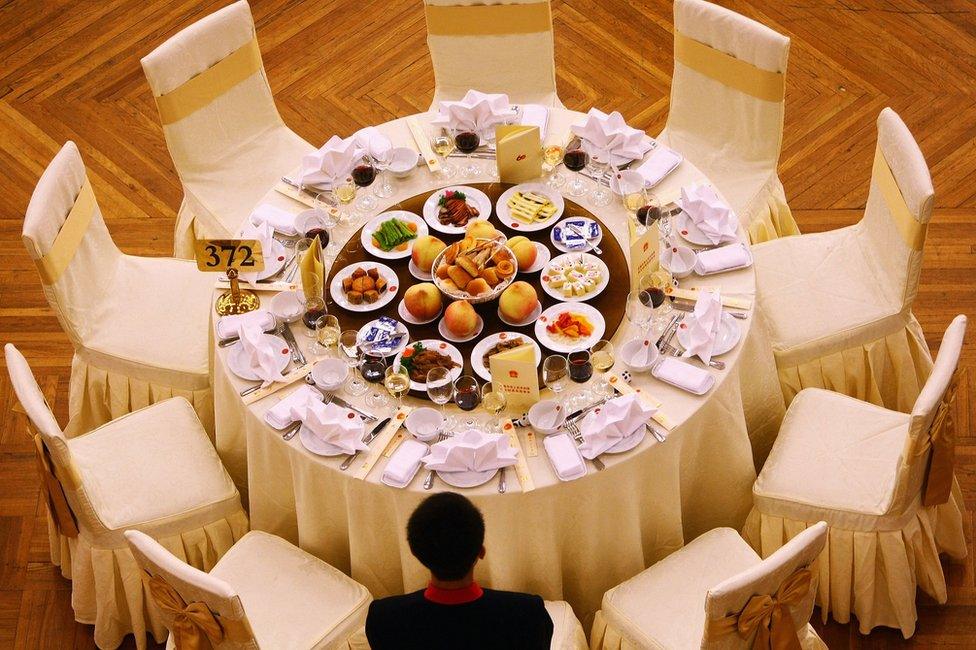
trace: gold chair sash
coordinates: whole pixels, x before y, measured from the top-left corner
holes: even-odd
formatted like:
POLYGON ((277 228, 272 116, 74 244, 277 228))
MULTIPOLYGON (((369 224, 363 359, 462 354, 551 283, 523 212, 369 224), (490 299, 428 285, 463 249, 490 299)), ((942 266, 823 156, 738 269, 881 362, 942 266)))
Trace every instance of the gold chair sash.
POLYGON ((43 494, 56 529, 59 534, 71 538, 77 537, 79 533, 77 522, 68 502, 61 482, 53 472, 53 464, 40 435, 35 433, 33 436, 40 480, 41 490, 43 494))
POLYGON ((212 612, 206 604, 198 601, 187 604, 176 590, 162 577, 143 572, 143 579, 155 603, 167 617, 172 619, 171 628, 177 650, 211 650, 225 640, 244 642, 252 637, 247 621, 227 618, 212 612))
POLYGON ((894 222, 906 244, 913 250, 922 250, 925 240, 927 225, 915 218, 908 206, 893 174, 879 146, 876 149, 872 173, 873 177, 877 182, 882 194, 883 199, 891 214, 894 222))
POLYGON ((944 504, 948 501, 951 491, 954 473, 955 422, 954 418, 956 393, 959 381, 960 372, 956 370, 938 407, 927 435, 916 454, 920 455, 931 449, 924 482, 922 503, 926 507, 944 504))
POLYGON ((54 284, 69 265, 78 247, 85 235, 95 210, 96 202, 90 182, 87 176, 79 194, 60 229, 48 254, 34 261, 44 284, 49 285, 54 284))
POLYGON ((438 36, 483 36, 534 33, 552 31, 552 19, 549 1, 528 4, 505 4, 458 6, 426 5, 425 10, 428 34, 438 36))
POLYGON ((263 68, 260 51, 256 36, 238 49, 199 74, 191 78, 170 92, 155 98, 162 124, 167 125, 177 122, 203 108, 263 68))
POLYGON ((753 650, 801 650, 795 624, 789 610, 790 606, 799 604, 808 593, 812 580, 812 574, 809 567, 804 567, 791 574, 780 586, 775 595, 754 595, 739 613, 716 619, 711 619, 708 623, 708 635, 719 637, 735 632, 744 639, 755 633, 752 646, 753 650))
POLYGON ((785 76, 782 72, 766 70, 738 58, 685 35, 675 29, 674 34, 674 59, 697 72, 729 87, 762 100, 773 102, 783 102, 785 95, 785 76))

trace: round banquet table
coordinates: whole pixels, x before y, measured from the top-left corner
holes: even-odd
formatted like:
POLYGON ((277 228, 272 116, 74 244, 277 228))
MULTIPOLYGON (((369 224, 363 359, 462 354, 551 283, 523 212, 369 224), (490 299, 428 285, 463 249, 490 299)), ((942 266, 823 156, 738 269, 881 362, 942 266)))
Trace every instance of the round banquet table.
MULTIPOLYGON (((601 456, 607 468, 599 472, 588 462, 588 475, 568 483, 558 480, 551 468, 539 438, 538 455, 526 458, 536 489, 523 494, 513 472, 508 472, 508 491, 500 495, 496 479, 478 488, 460 490, 480 508, 486 518, 486 558, 478 564, 476 579, 487 587, 540 593, 546 599, 566 599, 584 623, 599 608, 603 592, 660 560, 701 533, 718 526, 740 527, 752 503, 751 488, 756 476, 754 458, 761 463, 775 438, 784 410, 770 345, 760 315, 752 308, 747 320, 739 321, 743 334, 737 347, 721 357, 727 369, 715 371, 716 385, 702 397, 666 385, 645 373, 633 374, 632 384, 658 399, 673 426, 663 444, 648 435, 632 452, 601 456)), ((427 571, 411 556, 404 533, 408 516, 423 498, 447 487, 439 478, 430 492, 423 489, 424 468, 405 489, 395 489, 379 482, 386 459, 382 457, 364 481, 338 469, 343 458, 320 457, 305 450, 297 436, 287 441, 263 420, 267 410, 303 383, 299 382, 246 406, 238 393, 251 384, 231 374, 225 361, 229 348, 214 347, 215 443, 222 460, 248 502, 252 527, 282 536, 352 576, 379 598, 424 587, 427 571)), ((380 199, 378 212, 447 184, 491 183, 491 178, 440 180, 420 166, 406 179, 393 181, 397 192, 390 199, 380 199)), ((731 295, 755 299, 755 278, 752 267, 702 278, 691 276, 681 286, 716 287, 731 295)), ((627 216, 619 200, 601 209, 586 204, 582 204, 606 225, 604 239, 615 236, 629 259, 627 216)), ((664 201, 676 200, 682 186, 708 180, 687 160, 653 190, 664 201)), ((548 138, 563 137, 584 115, 554 108, 549 119, 548 138)), ((415 146, 404 118, 377 127, 397 146, 415 146)), ((308 208, 271 188, 262 201, 297 213, 308 208)), ((368 219, 354 217, 354 223, 333 232, 342 246, 368 219)), ((406 287, 416 280, 401 272, 399 294, 385 313, 392 315, 406 287)), ((612 340, 618 346, 634 334, 624 320, 612 340)), ((341 308, 329 306, 345 330, 355 322, 341 308)), ((292 326, 304 351, 310 342, 300 321, 292 326)), ((409 395, 404 403, 417 406, 430 403, 409 395)), ((425 125, 432 115, 415 116, 425 125)), ((273 294, 262 293, 264 307, 273 294)), ((362 401, 344 396, 364 408, 362 401)))

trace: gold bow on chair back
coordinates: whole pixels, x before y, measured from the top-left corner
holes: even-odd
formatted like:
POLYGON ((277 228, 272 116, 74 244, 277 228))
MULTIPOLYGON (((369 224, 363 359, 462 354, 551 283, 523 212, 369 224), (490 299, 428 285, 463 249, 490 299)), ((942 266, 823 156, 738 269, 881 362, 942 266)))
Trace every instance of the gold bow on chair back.
POLYGON ((944 504, 948 501, 952 487, 954 464, 955 424, 954 420, 956 391, 960 378, 960 371, 957 370, 950 381, 926 435, 919 446, 917 455, 921 455, 931 449, 926 470, 922 502, 925 507, 944 504))
POLYGON ((206 603, 197 601, 187 604, 174 587, 161 577, 144 572, 143 579, 155 603, 163 613, 166 620, 171 621, 170 627, 177 650, 211 650, 226 640, 240 642, 245 642, 253 637, 246 619, 238 620, 222 617, 210 610, 206 603))
POLYGON ((752 646, 753 650, 800 650, 801 646, 796 633, 796 625, 790 613, 790 607, 800 604, 809 591, 812 580, 812 574, 808 566, 798 570, 785 579, 774 595, 754 595, 740 612, 717 619, 711 619, 708 624, 708 634, 715 638, 736 632, 741 638, 746 639, 755 634, 752 646))

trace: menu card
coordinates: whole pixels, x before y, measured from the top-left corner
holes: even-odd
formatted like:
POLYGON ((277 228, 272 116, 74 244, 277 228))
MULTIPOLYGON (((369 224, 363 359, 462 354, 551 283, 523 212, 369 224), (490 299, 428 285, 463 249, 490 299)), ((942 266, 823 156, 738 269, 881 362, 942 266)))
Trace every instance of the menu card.
POLYGON ((656 221, 652 226, 648 227, 642 235, 638 236, 636 225, 633 220, 628 220, 630 240, 630 258, 631 288, 637 288, 639 279, 645 274, 654 272, 660 268, 659 247, 659 229, 656 221))
POLYGON ((489 359, 489 363, 493 386, 505 394, 509 406, 516 408, 526 408, 539 401, 540 395, 534 348, 532 345, 524 345, 519 347, 492 355, 489 359))
POLYGON ((535 126, 513 125, 500 125, 495 128, 496 158, 499 175, 501 182, 512 183, 519 183, 538 179, 542 174, 541 140, 539 128, 535 126))

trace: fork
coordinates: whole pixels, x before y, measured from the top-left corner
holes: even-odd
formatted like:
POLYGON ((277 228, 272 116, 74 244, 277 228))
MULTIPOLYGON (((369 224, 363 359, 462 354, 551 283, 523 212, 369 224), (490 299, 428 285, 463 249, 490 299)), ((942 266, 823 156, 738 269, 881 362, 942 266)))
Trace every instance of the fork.
MULTIPOLYGON (((685 350, 667 343, 662 351, 665 354, 669 354, 675 357, 681 357, 685 350)), ((707 365, 718 370, 724 370, 726 366, 723 361, 714 360, 710 360, 707 365)), ((699 357, 695 356, 691 358, 700 363, 703 363, 699 357)))
MULTIPOLYGON (((431 490, 433 483, 435 474, 435 470, 431 469, 428 473, 423 483, 423 490, 431 490)), ((434 444, 444 441, 448 436, 442 431, 438 435, 437 441, 434 444)))
MULTIPOLYGON (((580 430, 577 424, 569 422, 566 422, 564 426, 578 444, 583 444, 583 438, 580 430)), ((595 457, 591 460, 598 471, 601 471, 605 469, 605 465, 599 457, 595 457)))
POLYGON ((291 426, 283 433, 283 440, 287 441, 292 439, 298 432, 302 425, 302 421, 297 421, 291 426))

